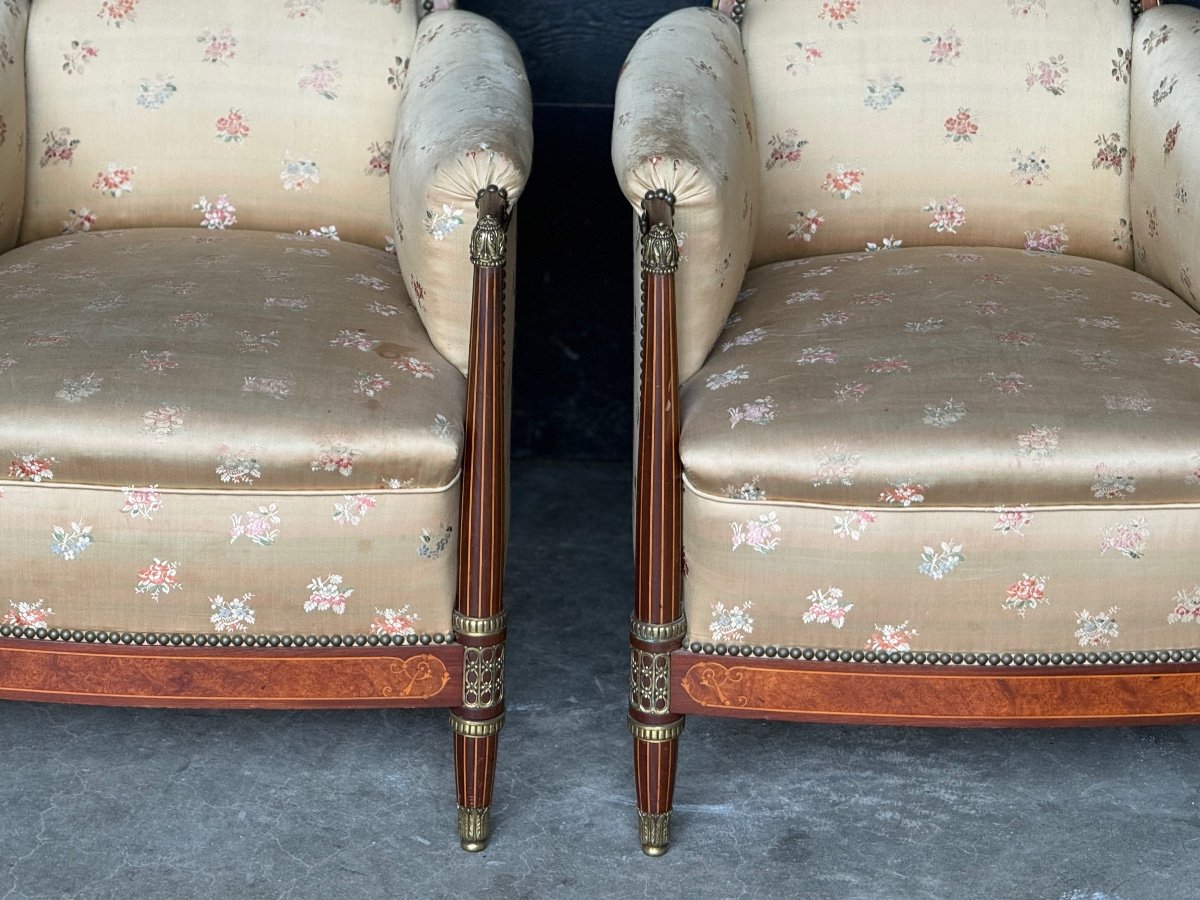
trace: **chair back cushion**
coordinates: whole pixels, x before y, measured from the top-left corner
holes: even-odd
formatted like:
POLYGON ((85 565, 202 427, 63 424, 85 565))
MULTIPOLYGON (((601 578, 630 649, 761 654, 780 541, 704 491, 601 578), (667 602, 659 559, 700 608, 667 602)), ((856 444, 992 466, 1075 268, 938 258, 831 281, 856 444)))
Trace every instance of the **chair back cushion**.
POLYGON ((420 0, 36 0, 31 9, 27 43, 29 134, 28 183, 22 243, 64 232, 138 225, 317 231, 334 228, 342 238, 382 248, 392 232, 387 178, 398 103, 419 16, 420 0))
POLYGON ((1130 265, 1128 178, 1130 10, 1126 0, 993 0, 960 4, 932 0, 748 0, 743 31, 763 165, 763 203, 753 263, 883 246, 890 237, 906 245, 969 244, 1055 250, 1130 265))

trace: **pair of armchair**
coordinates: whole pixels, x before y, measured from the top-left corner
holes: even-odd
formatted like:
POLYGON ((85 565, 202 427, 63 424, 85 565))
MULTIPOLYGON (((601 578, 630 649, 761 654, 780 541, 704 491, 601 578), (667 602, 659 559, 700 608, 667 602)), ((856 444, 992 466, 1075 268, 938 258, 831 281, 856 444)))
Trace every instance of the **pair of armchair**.
POLYGON ((934 2, 718 0, 714 10, 682 9, 649 28, 630 54, 617 90, 612 159, 626 196, 638 213, 642 264, 635 610, 631 622, 630 708, 641 844, 653 856, 667 849, 679 736, 687 714, 822 722, 960 726, 1147 724, 1200 719, 1200 380, 1200 212, 1200 14, 1193 8, 1100 0, 1006 0, 957 6, 934 2))
MULTIPOLYGON (((616 173, 640 216, 642 315, 630 713, 642 849, 666 850, 678 744, 686 713, 887 724, 1044 725, 1182 721, 1200 718, 1200 573, 1196 569, 1200 339, 1200 218, 1195 211, 1199 16, 1181 6, 1140 12, 1107 0, 1005 0, 956 11, 929 0, 884 5, 873 0, 723 0, 668 16, 638 42, 619 81, 613 136, 616 173)), ((451 708, 461 842, 469 850, 485 846, 503 694, 507 383, 506 234, 530 164, 530 99, 516 48, 487 21, 431 0, 370 0, 348 18, 307 0, 222 10, 124 0, 3 0, 0 11, 0 431, 8 462, 0 471, 0 697, 173 706, 419 706, 451 708)))
POLYGON ((467 850, 485 846, 503 697, 507 390, 506 235, 531 162, 531 103, 521 57, 496 26, 443 0, 364 0, 349 12, 312 0, 218 5, 108 0, 3 0, 0 17, 0 448, 0 696, 11 699, 186 707, 450 707, 461 840, 467 850))

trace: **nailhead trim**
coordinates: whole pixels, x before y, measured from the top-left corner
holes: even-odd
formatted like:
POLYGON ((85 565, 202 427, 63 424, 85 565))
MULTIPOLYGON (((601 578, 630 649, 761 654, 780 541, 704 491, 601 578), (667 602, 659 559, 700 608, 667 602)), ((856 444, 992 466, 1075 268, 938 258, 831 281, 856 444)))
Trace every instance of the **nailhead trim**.
POLYGON ((692 642, 686 648, 693 653, 719 656, 768 658, 841 663, 876 663, 896 665, 963 665, 997 667, 1001 668, 1094 665, 1146 665, 1177 663, 1192 663, 1200 661, 1200 649, 1048 653, 973 653, 918 651, 835 650, 831 649, 745 645, 733 645, 692 642))
POLYGON ((8 638, 90 644, 107 644, 179 646, 209 646, 262 648, 293 647, 323 647, 440 645, 454 643, 454 636, 449 634, 375 635, 275 635, 148 633, 137 633, 110 631, 86 631, 53 628, 0 625, 0 638, 8 638))

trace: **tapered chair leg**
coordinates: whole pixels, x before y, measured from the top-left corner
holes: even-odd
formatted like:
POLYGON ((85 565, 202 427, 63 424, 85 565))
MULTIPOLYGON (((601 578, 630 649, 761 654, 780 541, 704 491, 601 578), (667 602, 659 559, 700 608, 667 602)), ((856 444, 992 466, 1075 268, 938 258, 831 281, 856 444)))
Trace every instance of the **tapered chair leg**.
POLYGON ((636 723, 630 728, 634 733, 634 762, 637 796, 639 838, 643 852, 649 856, 660 856, 665 853, 670 840, 670 818, 674 792, 677 766, 678 736, 684 726, 682 718, 667 726, 640 726, 636 723))
POLYGON ((495 775, 499 731, 503 723, 503 716, 481 722, 468 720, 452 715, 452 724, 454 731, 454 754, 459 835, 462 849, 474 852, 485 849, 490 833, 490 813, 495 775))

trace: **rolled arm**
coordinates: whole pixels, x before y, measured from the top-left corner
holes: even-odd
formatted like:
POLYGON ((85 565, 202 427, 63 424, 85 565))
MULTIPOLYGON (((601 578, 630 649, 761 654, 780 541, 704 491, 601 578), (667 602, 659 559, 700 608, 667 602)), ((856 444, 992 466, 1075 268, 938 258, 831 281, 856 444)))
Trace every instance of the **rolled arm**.
POLYGON ((1131 131, 1134 159, 1131 194, 1132 228, 1137 269, 1200 307, 1200 104, 1200 11, 1181 5, 1169 5, 1148 10, 1138 19, 1133 42, 1131 131))
POLYGON ((646 31, 628 56, 617 86, 612 156, 615 172, 630 203, 639 211, 646 194, 658 191, 674 197, 674 226, 681 243, 677 277, 679 378, 683 381, 698 369, 709 352, 733 304, 751 256, 759 183, 752 100, 738 29, 727 16, 709 9, 689 8, 668 15, 646 31))
POLYGON ((519 52, 509 37, 491 21, 465 11, 449 10, 428 14, 419 29, 400 105, 390 173, 391 206, 396 234, 396 251, 412 299, 436 348, 465 374, 468 367, 472 305, 472 278, 469 247, 479 193, 492 185, 504 191, 510 204, 517 200, 526 184, 532 155, 532 108, 529 87, 519 52))
POLYGON ((30 0, 17 0, 0 5, 0 254, 16 245, 25 196, 26 113, 25 40, 30 0))

